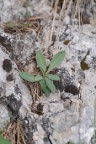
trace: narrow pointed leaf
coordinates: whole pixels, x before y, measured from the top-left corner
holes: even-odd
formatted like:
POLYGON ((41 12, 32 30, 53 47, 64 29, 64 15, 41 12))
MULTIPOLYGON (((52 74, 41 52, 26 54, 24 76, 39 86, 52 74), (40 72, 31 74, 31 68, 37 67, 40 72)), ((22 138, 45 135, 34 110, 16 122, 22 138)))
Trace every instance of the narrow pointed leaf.
POLYGON ((11 142, 7 139, 5 139, 1 134, 0 137, 0 144, 11 144, 11 142))
POLYGON ((54 92, 55 94, 56 89, 54 83, 53 85, 53 81, 46 77, 45 78, 46 84, 53 94, 54 92))
POLYGON ((44 78, 40 75, 38 75, 35 77, 35 81, 39 81, 43 79, 44 78))
POLYGON ((20 77, 29 82, 35 82, 35 79, 33 75, 31 74, 29 74, 25 72, 20 72, 20 77))
POLYGON ((50 65, 48 69, 47 74, 52 70, 58 66, 59 65, 60 65, 64 58, 65 54, 65 52, 63 51, 59 52, 52 58, 52 59, 50 63, 50 65))
POLYGON ((46 69, 46 61, 44 55, 39 51, 36 52, 36 58, 37 64, 45 73, 46 69))
POLYGON ((50 74, 48 74, 47 77, 52 80, 60 81, 60 77, 56 75, 50 74))
POLYGON ((49 96, 50 94, 50 90, 48 89, 44 80, 42 80, 38 83, 40 83, 42 89, 46 96, 49 96))

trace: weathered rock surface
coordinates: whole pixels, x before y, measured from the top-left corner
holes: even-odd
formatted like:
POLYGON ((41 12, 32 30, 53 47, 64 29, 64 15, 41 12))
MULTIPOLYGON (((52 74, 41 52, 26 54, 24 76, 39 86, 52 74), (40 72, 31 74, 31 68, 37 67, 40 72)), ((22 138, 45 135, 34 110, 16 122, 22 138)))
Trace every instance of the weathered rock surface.
POLYGON ((7 107, 2 104, 0 104, 0 131, 1 131, 5 128, 6 128, 7 125, 10 121, 10 119, 7 108, 5 108, 7 107))
MULTIPOLYGON (((94 104, 96 92, 96 81, 95 83, 96 75, 96 53, 95 49, 96 45, 95 38, 96 40, 96 34, 94 34, 96 29, 90 25, 86 25, 86 29, 83 24, 81 33, 80 34, 75 26, 71 34, 75 33, 74 34, 72 39, 68 45, 64 45, 63 41, 59 42, 62 47, 62 50, 65 50, 66 54, 66 58, 58 69, 58 73, 61 77, 61 81, 58 83, 56 83, 57 93, 51 94, 49 98, 44 97, 40 97, 39 101, 36 101, 35 105, 39 111, 43 111, 41 116, 31 112, 31 108, 32 100, 28 90, 24 84, 19 76, 19 72, 15 63, 12 61, 10 59, 6 53, 6 51, 3 51, 1 46, 0 53, 0 58, 1 56, 0 65, 1 91, 1 99, 5 98, 4 103, 11 107, 12 112, 18 116, 18 114, 24 118, 24 122, 26 126, 25 129, 26 133, 30 133, 32 137, 29 138, 33 140, 33 143, 40 144, 47 144, 51 143, 58 144, 65 144, 70 141, 76 144, 81 143, 91 144, 91 141, 94 134, 94 104), (84 68, 85 62, 89 66, 84 68), (81 63, 84 58, 83 66, 81 66, 81 63)), ((53 50, 54 53, 57 50, 53 50)))
MULTIPOLYGON (((5 123, 10 123, 10 118, 8 114, 9 110, 15 118, 22 117, 24 129, 27 136, 30 144, 70 144, 71 142, 75 144, 93 144, 94 142, 94 125, 94 116, 96 93, 96 26, 92 26, 96 23, 91 21, 96 19, 96 18, 92 16, 96 13, 95 9, 96 5, 94 1, 83 1, 82 3, 87 10, 82 8, 83 20, 83 24, 79 30, 78 23, 78 19, 75 19, 77 23, 73 27, 71 24, 74 20, 67 16, 64 20, 64 26, 62 23, 62 27, 58 32, 58 15, 56 15, 55 26, 53 33, 52 40, 52 44, 49 48, 53 55, 57 52, 61 50, 65 50, 66 54, 65 59, 56 71, 61 78, 60 82, 55 83, 57 90, 56 94, 51 94, 48 98, 44 96, 38 98, 35 104, 35 108, 38 113, 32 112, 32 97, 27 87, 24 83, 19 76, 19 70, 15 62, 17 61, 26 65, 31 61, 31 57, 34 51, 40 49, 45 49, 50 45, 48 39, 48 33, 50 33, 50 20, 37 40, 37 35, 34 31, 27 34, 21 39, 18 34, 14 37, 6 36, 7 34, 0 31, 0 36, 5 38, 8 43, 4 45, 6 47, 0 46, 0 100, 1 98, 0 111, 1 114, 0 119, 0 129, 6 127, 5 123), (58 34, 59 35, 59 39, 55 36, 58 34), (16 42, 16 36, 19 39, 16 42), (88 21, 86 22, 87 17, 88 21)), ((17 14, 17 7, 14 7, 16 1, 9 1, 5 0, 0 2, 1 12, 0 11, 1 19, 2 23, 11 20, 13 20, 13 16, 17 14), (7 12, 10 12, 7 19, 7 12), (11 10, 11 6, 15 8, 11 10), (13 10, 13 15, 11 14, 13 10), (2 7, 3 3, 4 7, 2 7)), ((42 1, 40 1, 40 5, 37 7, 35 7, 37 1, 27 4, 27 10, 25 3, 22 4, 23 6, 16 4, 16 6, 20 6, 19 17, 22 18, 26 15, 26 11, 29 10, 31 15, 39 10, 47 13, 51 10, 50 5, 50 1, 49 3, 42 1), (42 6, 43 2, 44 2, 44 7, 42 6), (33 4, 33 8, 30 4, 33 4)))
MULTIPOLYGON (((7 106, 12 113, 16 114, 16 118, 18 116, 22 116, 22 117, 26 115, 27 111, 30 111, 30 107, 32 103, 32 98, 28 89, 26 88, 21 79, 19 76, 19 71, 15 63, 9 58, 8 54, 4 48, 5 47, 0 46, 0 90, 1 88, 0 93, 0 98, 2 103, 3 101, 3 104, 7 105, 7 106)), ((3 112, 6 113, 7 116, 7 112, 3 112)))
POLYGON ((67 46, 63 44, 63 41, 58 43, 60 43, 62 47, 62 50, 66 50, 66 57, 62 64, 61 65, 59 71, 58 69, 58 73, 61 77, 61 81, 60 82, 56 84, 57 88, 62 92, 57 91, 57 93, 53 95, 51 94, 49 98, 45 98, 41 97, 37 104, 40 103, 43 105, 43 113, 45 113, 37 118, 36 119, 36 125, 35 129, 33 133, 33 139, 36 144, 43 144, 47 143, 58 144, 65 144, 69 142, 72 142, 76 144, 80 143, 81 144, 91 144, 92 142, 92 138, 94 134, 94 104, 96 92, 96 88, 95 87, 96 85, 95 78, 96 80, 95 63, 96 54, 95 50, 96 44, 95 40, 96 38, 96 34, 92 34, 92 32, 96 30, 95 28, 89 25, 86 25, 86 35, 85 32, 85 26, 82 26, 83 31, 80 34, 76 28, 72 33, 73 34, 73 38, 67 46), (85 57, 86 55, 85 63, 88 64, 88 68, 81 67, 81 62, 85 57), (39 134, 42 133, 41 135, 39 134))

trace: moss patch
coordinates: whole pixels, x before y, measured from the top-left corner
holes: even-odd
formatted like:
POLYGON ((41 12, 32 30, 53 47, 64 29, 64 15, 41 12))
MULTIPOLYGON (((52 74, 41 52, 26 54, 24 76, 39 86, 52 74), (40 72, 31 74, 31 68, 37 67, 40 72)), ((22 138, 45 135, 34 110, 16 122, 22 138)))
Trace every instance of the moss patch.
POLYGON ((90 68, 86 62, 85 61, 88 54, 89 56, 89 51, 88 51, 84 58, 82 60, 80 64, 82 70, 85 71, 83 70, 88 70, 90 68))

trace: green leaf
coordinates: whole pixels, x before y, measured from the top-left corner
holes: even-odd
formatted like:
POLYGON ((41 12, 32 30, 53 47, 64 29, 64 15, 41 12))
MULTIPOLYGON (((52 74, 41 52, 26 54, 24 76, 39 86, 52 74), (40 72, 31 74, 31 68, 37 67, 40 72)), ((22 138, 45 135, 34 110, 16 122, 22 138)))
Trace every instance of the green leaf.
POLYGON ((48 73, 59 65, 60 65, 64 58, 65 54, 65 52, 63 51, 59 52, 52 58, 52 59, 50 63, 50 65, 46 73, 48 74, 48 73))
POLYGON ((36 58, 37 64, 45 73, 46 69, 46 61, 44 55, 39 51, 36 52, 36 58))
POLYGON ((38 75, 35 77, 35 81, 39 81, 43 79, 44 78, 40 75, 38 75))
POLYGON ((46 77, 45 78, 46 84, 53 94, 54 92, 55 94, 56 89, 54 83, 53 85, 53 81, 46 77))
POLYGON ((60 77, 56 75, 50 74, 48 74, 47 77, 52 80, 60 81, 60 77))
POLYGON ((42 89, 46 96, 49 96, 50 94, 50 90, 48 89, 44 80, 42 80, 38 83, 40 83, 42 89))
POLYGON ((0 144, 11 144, 11 142, 7 139, 5 139, 1 134, 0 137, 0 144))
POLYGON ((33 75, 31 74, 29 74, 25 72, 20 72, 20 77, 21 77, 25 80, 29 82, 35 82, 35 79, 33 75))

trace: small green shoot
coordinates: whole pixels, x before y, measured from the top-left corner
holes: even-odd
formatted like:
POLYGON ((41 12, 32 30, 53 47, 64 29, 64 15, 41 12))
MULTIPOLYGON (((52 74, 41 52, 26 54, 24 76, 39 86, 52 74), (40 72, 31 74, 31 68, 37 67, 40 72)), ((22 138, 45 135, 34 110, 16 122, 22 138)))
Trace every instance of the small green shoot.
POLYGON ((11 142, 7 139, 5 139, 1 134, 0 137, 0 144, 11 144, 11 142))
POLYGON ((54 84, 53 81, 59 81, 60 79, 58 75, 56 75, 50 74, 50 70, 51 71, 61 64, 62 60, 63 61, 65 54, 65 52, 63 51, 57 53, 52 59, 48 68, 47 69, 46 61, 44 55, 40 52, 42 51, 37 51, 36 54, 36 60, 37 64, 41 71, 42 75, 39 75, 35 76, 31 74, 29 74, 25 72, 20 72, 20 76, 25 80, 29 82, 39 82, 43 91, 47 97, 48 95, 49 97, 50 92, 55 93, 56 89, 54 84))

